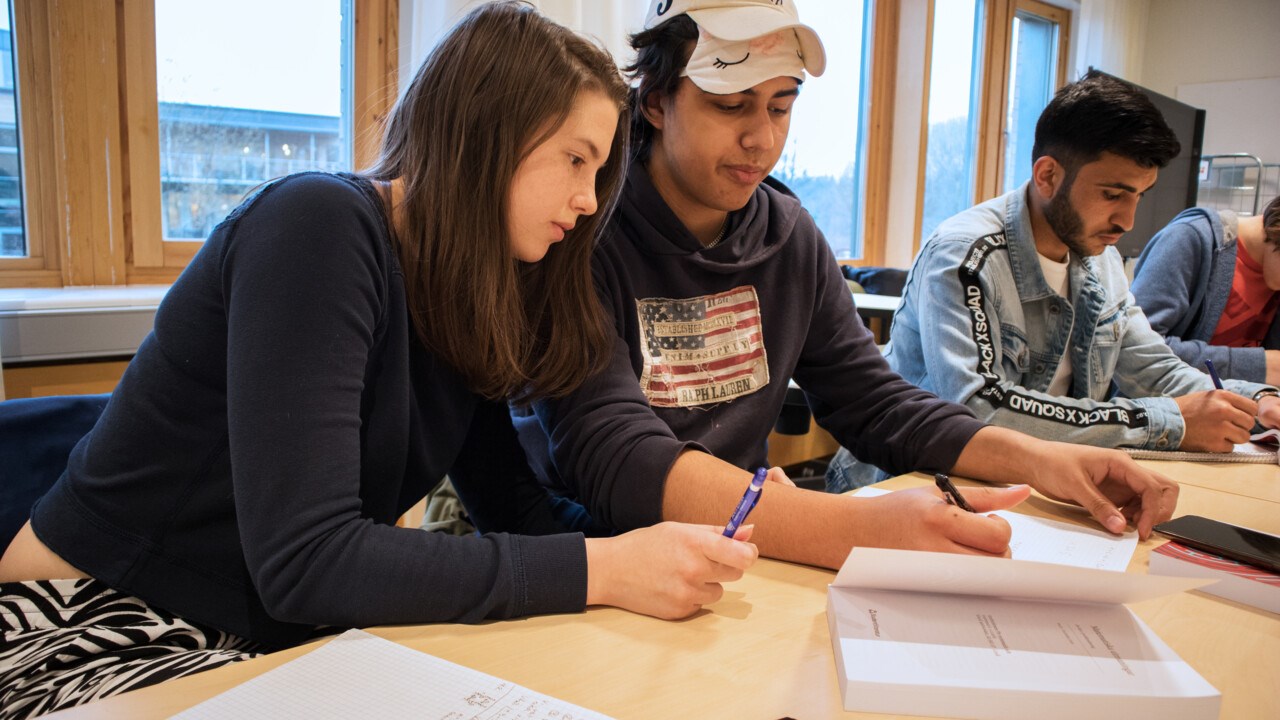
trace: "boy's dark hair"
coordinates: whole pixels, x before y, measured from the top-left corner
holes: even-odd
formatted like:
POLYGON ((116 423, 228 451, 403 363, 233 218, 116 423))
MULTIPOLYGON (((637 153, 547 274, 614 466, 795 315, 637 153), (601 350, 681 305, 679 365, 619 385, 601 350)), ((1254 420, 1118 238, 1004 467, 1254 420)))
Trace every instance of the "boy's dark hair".
POLYGON ((1270 201, 1263 211, 1263 226, 1265 237, 1265 242, 1271 243, 1277 246, 1276 250, 1280 251, 1280 196, 1278 196, 1270 201))
POLYGON ((649 155, 654 129, 642 112, 646 101, 653 92, 674 93, 679 83, 682 71, 687 64, 699 32, 697 24, 688 15, 679 15, 653 28, 630 36, 630 44, 637 53, 636 61, 623 69, 634 80, 628 99, 631 116, 631 136, 630 157, 633 162, 646 162, 649 155))
POLYGON ((1162 168, 1180 152, 1181 145, 1159 111, 1142 91, 1132 84, 1096 70, 1090 70, 1083 78, 1060 89, 1039 117, 1036 127, 1032 161, 1048 154, 1064 166, 1070 178, 1083 165, 1098 159, 1104 151, 1130 160, 1145 168, 1162 168))

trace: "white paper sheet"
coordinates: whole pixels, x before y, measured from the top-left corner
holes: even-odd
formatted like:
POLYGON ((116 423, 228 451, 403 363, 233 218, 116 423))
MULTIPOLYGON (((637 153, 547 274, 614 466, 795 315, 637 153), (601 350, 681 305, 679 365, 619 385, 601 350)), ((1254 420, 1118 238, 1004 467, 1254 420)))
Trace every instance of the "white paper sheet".
POLYGON ((856 547, 848 555, 831 587, 872 589, 1093 603, 1130 603, 1203 586, 1213 580, 1127 573, 995 557, 891 549, 856 547))
MULTIPOLYGON (((998 511, 993 514, 1003 518, 1010 524, 1012 532, 1010 546, 1012 558, 1016 559, 1123 572, 1127 567, 1136 549, 1138 538, 1136 530, 1119 535, 1114 535, 1101 528, 1089 528, 1044 518, 1035 517, 1011 511, 998 511)), ((873 497, 891 492, 880 488, 864 487, 854 493, 858 497, 873 497)))
POLYGON ((974 718, 981 720, 1073 720, 1096 717, 1157 717, 1169 720, 1206 720, 1217 718, 1221 695, 1152 633, 1124 604, 1199 586, 1190 579, 1137 574, 1003 558, 854 547, 828 591, 827 616, 845 710, 974 718))
POLYGON ((605 716, 547 696, 503 680, 400 645, 358 630, 350 630, 314 651, 278 667, 175 716, 184 720, 238 718, 253 719, 308 718, 410 717, 431 720, 609 720, 605 716))

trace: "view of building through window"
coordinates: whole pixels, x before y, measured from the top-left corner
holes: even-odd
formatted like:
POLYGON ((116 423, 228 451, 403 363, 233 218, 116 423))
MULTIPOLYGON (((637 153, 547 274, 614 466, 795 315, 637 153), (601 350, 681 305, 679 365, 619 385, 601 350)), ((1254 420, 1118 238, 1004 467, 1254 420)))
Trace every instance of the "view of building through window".
POLYGON ((210 5, 183 0, 156 0, 156 32, 160 159, 164 236, 167 240, 202 239, 253 189, 269 179, 307 170, 335 171, 352 169, 351 65, 352 59, 353 0, 224 0, 210 5), (227 37, 246 52, 226 52, 227 37))
POLYGON ((928 97, 928 121, 921 242, 928 238, 941 222, 972 205, 975 193, 977 136, 982 69, 981 52, 983 41, 981 30, 984 13, 983 0, 935 0, 928 97))
POLYGON ((27 255, 23 218, 21 169, 18 138, 17 103, 10 1, 0 13, 0 67, 0 257, 23 257, 27 255))
POLYGON ((872 0, 806 0, 800 19, 820 33, 828 63, 823 76, 805 81, 793 113, 787 145, 772 174, 793 190, 809 211, 839 259, 859 258, 863 253, 863 209, 865 192, 866 110, 870 89, 867 77, 870 68, 872 0))
MULTIPOLYGON (((306 170, 352 170, 352 58, 353 0, 228 0, 212 5, 176 0, 156 0, 156 49, 163 227, 165 239, 202 239, 255 187, 273 178, 306 170), (225 53, 226 37, 252 52, 225 53)), ((789 139, 773 174, 800 196, 839 259, 856 259, 863 255, 863 213, 873 0, 808 0, 802 19, 821 32, 828 59, 826 74, 805 82, 792 119, 789 139)), ((943 220, 974 202, 983 0, 935 0, 931 56, 922 240, 943 220)), ((1005 189, 1016 187, 1027 177, 1035 119, 1052 92, 1057 63, 1057 26, 1052 22, 1020 11, 1014 21, 1004 175, 1005 189)), ((7 2, 0 29, 0 256, 25 256, 28 251, 24 232, 11 11, 7 2)))

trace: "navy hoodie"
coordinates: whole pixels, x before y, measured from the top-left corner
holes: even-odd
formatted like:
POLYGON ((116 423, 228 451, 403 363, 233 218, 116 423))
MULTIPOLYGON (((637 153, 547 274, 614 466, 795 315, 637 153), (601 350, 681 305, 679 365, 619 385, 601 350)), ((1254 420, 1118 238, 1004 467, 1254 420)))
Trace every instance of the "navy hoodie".
POLYGON ((757 189, 745 207, 730 214, 728 234, 719 245, 705 249, 664 202, 642 164, 630 170, 619 208, 594 256, 593 270, 600 298, 617 336, 608 368, 565 399, 534 404, 534 417, 516 415, 521 440, 540 479, 561 494, 578 499, 597 523, 621 531, 660 521, 665 478, 676 457, 687 447, 699 448, 746 470, 766 463, 768 435, 781 409, 790 378, 806 391, 817 422, 860 458, 895 472, 949 470, 968 440, 984 425, 966 409, 913 386, 891 371, 857 314, 850 293, 828 244, 797 198, 771 178, 757 189))

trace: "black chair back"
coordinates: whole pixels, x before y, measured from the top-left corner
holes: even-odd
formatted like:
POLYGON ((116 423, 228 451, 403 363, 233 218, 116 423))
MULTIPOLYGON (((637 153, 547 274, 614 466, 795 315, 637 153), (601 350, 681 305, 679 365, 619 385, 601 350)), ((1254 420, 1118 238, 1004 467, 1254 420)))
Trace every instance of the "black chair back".
POLYGON ((893 296, 902 296, 907 276, 907 271, 899 268, 881 267, 858 267, 845 265, 841 267, 844 278, 853 280, 863 287, 866 292, 871 294, 893 296))
POLYGON ((95 425, 107 403, 109 395, 62 396, 0 401, 0 548, 6 548, 28 518, 33 505, 65 471, 71 450, 95 425))

